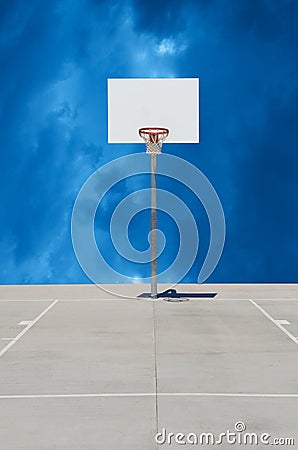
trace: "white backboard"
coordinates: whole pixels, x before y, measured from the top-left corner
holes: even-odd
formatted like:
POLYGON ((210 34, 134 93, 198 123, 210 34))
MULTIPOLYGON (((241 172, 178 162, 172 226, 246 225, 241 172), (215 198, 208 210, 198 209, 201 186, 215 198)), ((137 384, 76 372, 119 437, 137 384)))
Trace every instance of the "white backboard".
POLYGON ((166 127, 171 131, 166 141, 168 143, 199 143, 199 78, 124 78, 122 79, 108 79, 108 143, 139 143, 144 141, 138 136, 138 129, 142 127, 166 127))

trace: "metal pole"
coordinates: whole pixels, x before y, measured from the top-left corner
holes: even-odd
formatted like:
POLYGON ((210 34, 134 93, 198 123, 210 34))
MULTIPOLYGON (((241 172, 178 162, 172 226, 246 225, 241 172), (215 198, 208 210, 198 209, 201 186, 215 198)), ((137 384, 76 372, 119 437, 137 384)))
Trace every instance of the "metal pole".
POLYGON ((156 154, 152 153, 150 156, 151 168, 151 179, 150 214, 151 236, 150 240, 151 252, 151 299, 157 299, 157 232, 157 202, 156 179, 156 154))

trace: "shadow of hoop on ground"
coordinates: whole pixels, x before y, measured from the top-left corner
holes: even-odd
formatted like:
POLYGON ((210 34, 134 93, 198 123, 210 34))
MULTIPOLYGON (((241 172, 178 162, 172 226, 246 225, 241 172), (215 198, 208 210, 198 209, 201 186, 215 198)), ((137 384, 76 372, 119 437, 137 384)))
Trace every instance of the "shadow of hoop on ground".
MULTIPOLYGON (((218 294, 216 293, 184 293, 179 292, 179 293, 174 289, 169 289, 165 291, 157 294, 157 298, 170 298, 174 299, 193 298, 213 298, 218 294)), ((139 295, 138 294, 138 298, 151 298, 151 294, 149 293, 143 293, 139 295)))

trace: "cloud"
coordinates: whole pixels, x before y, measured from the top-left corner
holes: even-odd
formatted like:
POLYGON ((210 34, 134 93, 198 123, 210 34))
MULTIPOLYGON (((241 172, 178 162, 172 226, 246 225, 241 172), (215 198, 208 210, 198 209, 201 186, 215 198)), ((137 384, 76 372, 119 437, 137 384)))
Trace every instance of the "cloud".
POLYGON ((160 43, 157 45, 156 52, 161 55, 168 55, 172 56, 176 54, 178 54, 182 52, 186 49, 186 45, 180 44, 175 41, 177 40, 171 39, 162 39, 160 43))

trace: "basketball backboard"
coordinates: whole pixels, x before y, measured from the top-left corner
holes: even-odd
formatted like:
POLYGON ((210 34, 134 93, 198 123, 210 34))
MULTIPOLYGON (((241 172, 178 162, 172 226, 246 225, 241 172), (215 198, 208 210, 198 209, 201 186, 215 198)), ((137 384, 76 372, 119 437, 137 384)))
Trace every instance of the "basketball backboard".
POLYGON ((170 131, 166 143, 199 143, 199 78, 124 78, 122 79, 108 79, 108 143, 144 143, 137 132, 140 127, 167 127, 170 131))

